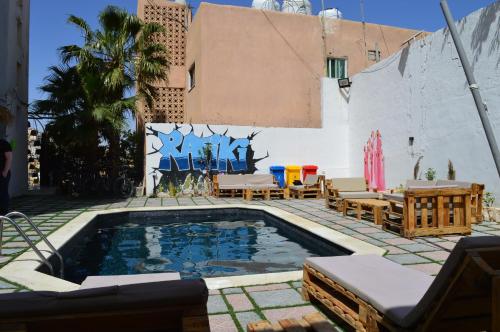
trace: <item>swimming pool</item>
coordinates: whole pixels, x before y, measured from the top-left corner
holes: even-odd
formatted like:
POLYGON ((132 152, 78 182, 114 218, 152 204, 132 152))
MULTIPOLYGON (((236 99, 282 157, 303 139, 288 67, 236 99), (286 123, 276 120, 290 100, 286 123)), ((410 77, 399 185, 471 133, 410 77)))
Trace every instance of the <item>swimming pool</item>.
POLYGON ((182 278, 217 277, 301 270, 304 259, 311 256, 326 256, 349 255, 351 251, 304 230, 262 210, 238 208, 224 208, 220 209, 174 210, 123 212, 97 216, 63 246, 60 251, 65 261, 65 279, 78 284, 90 275, 109 275, 166 272, 180 272, 182 278))

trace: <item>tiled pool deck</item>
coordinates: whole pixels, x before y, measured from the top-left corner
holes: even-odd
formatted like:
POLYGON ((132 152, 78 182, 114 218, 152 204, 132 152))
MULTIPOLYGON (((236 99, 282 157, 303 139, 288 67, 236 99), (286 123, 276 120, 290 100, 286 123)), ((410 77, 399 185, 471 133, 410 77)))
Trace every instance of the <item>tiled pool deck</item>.
MULTIPOLYGON (((385 257, 396 262, 432 275, 437 273, 460 237, 453 236, 418 238, 414 240, 405 239, 397 235, 383 231, 371 222, 343 216, 325 207, 324 200, 277 200, 275 201, 252 201, 253 205, 270 205, 295 214, 387 250, 385 257)), ((317 310, 313 305, 302 300, 300 293, 300 280, 295 282, 231 288, 210 291, 208 307, 212 331, 244 331, 248 322, 263 319, 274 321, 285 318, 298 317, 317 310)), ((146 198, 136 198, 124 200, 109 200, 69 199, 58 196, 27 196, 13 200, 11 208, 29 215, 44 233, 49 234, 83 212, 125 207, 192 206, 197 205, 240 204, 249 202, 239 199, 218 199, 211 197, 182 198, 174 199, 146 198)), ((0 267, 27 249, 27 246, 11 226, 5 226, 3 234, 3 249, 0 258, 0 267)), ((473 236, 486 235, 500 236, 500 224, 485 222, 479 225, 473 225, 473 236)), ((0 293, 24 291, 26 290, 8 280, 0 279, 0 293)), ((34 240, 39 240, 31 230, 28 234, 34 240)))

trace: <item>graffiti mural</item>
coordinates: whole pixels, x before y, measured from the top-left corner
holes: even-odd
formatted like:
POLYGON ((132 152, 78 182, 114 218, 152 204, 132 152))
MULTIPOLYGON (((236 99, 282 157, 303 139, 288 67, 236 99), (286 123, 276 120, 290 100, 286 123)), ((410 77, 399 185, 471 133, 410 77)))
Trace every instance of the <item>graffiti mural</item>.
POLYGON ((151 152, 147 154, 161 154, 159 164, 154 167, 152 171, 161 173, 161 180, 156 186, 183 183, 188 175, 198 178, 207 168, 203 151, 208 144, 211 148, 210 171, 214 173, 254 173, 257 169, 255 163, 270 156, 267 154, 260 158, 255 158, 255 153, 252 148, 252 140, 259 132, 254 132, 243 138, 238 138, 227 135, 228 130, 221 134, 215 132, 206 124, 206 128, 209 134, 205 135, 203 130, 200 135, 195 133, 194 127, 190 124, 191 130, 186 134, 181 131, 179 125, 176 126, 168 133, 153 129, 150 125, 146 127, 146 136, 156 136, 161 143, 152 143, 151 152))

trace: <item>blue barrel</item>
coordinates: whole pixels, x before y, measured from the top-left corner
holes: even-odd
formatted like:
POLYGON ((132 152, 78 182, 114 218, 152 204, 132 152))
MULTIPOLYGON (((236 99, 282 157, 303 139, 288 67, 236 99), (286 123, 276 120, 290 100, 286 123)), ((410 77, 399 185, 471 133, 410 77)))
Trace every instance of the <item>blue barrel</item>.
POLYGON ((270 169, 270 173, 274 176, 278 183, 281 189, 285 187, 285 167, 283 166, 271 166, 270 169))

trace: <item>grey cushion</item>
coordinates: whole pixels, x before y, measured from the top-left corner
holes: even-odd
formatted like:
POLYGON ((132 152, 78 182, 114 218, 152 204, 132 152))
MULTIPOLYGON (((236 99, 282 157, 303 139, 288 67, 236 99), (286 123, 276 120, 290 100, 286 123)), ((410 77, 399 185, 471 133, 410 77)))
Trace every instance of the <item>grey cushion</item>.
POLYGON ((339 197, 343 198, 344 199, 378 199, 380 195, 379 193, 363 191, 364 192, 339 192, 339 197))
POLYGON ((119 286, 131 284, 135 284, 153 282, 167 281, 176 280, 181 280, 179 272, 173 272, 171 273, 155 273, 147 274, 125 275, 96 276, 89 276, 81 283, 80 289, 84 289, 101 287, 114 286, 119 286))
POLYGON ((433 185, 431 186, 410 186, 406 189, 411 190, 416 190, 427 189, 432 190, 437 189, 456 188, 459 186, 455 185, 433 185))
POLYGON ((434 186, 436 185, 436 181, 418 180, 407 180, 406 183, 406 188, 413 187, 419 187, 434 186))
POLYGON ((318 184, 319 179, 319 175, 315 175, 309 174, 311 175, 307 175, 303 183, 304 185, 309 186, 315 185, 318 184))
POLYGON ((408 314, 422 298, 434 279, 423 272, 408 268, 376 255, 354 255, 352 256, 322 257, 315 257, 306 259, 306 263, 371 304, 382 313, 386 315, 397 324, 401 324, 408 314))
POLYGON ((470 189, 472 185, 472 183, 463 181, 449 180, 437 180, 437 181, 436 185, 441 186, 452 186, 457 187, 463 189, 470 189))
POLYGON ((383 198, 387 200, 390 200, 400 202, 404 202, 404 194, 402 193, 393 193, 391 194, 383 194, 383 198))
POLYGON ((332 184, 333 188, 343 192, 347 191, 352 192, 366 191, 367 189, 366 181, 364 178, 360 177, 361 178, 333 178, 332 180, 332 184))

